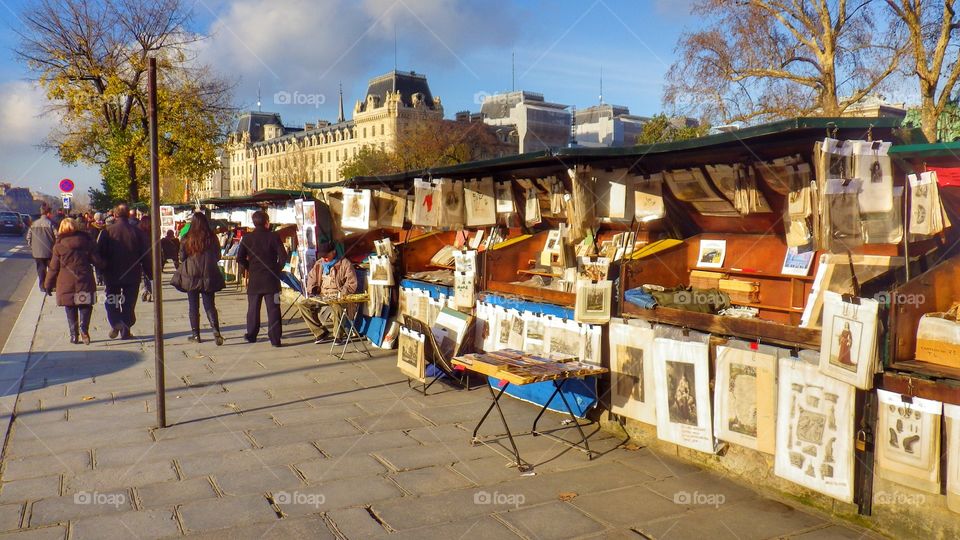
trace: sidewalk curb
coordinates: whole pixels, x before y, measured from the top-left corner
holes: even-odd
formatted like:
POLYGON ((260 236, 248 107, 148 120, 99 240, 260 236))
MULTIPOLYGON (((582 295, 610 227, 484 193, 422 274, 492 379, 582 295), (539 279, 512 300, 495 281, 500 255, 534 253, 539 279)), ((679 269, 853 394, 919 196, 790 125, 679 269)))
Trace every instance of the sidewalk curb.
POLYGON ((46 295, 36 287, 32 287, 30 292, 7 339, 0 356, 0 384, 3 391, 0 395, 0 428, 3 434, 2 452, 5 456, 6 446, 14 416, 15 406, 21 390, 30 354, 44 304, 46 295))

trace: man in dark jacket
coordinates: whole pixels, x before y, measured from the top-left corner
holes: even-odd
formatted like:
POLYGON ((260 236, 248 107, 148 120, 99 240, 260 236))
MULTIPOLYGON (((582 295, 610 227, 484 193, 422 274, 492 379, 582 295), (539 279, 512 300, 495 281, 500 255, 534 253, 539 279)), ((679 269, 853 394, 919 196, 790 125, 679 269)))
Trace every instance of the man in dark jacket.
POLYGON ((165 235, 160 241, 160 245, 162 256, 161 268, 165 266, 167 260, 172 260, 176 269, 180 268, 180 257, 179 255, 181 247, 180 240, 177 238, 173 229, 168 229, 165 235))
POLYGON ((40 208, 40 217, 32 223, 26 236, 26 241, 31 250, 35 262, 41 291, 48 292, 45 288, 46 275, 56 237, 54 224, 51 220, 51 208, 44 203, 40 208))
POLYGON ((98 251, 105 264, 104 276, 106 301, 105 306, 108 321, 111 326, 110 337, 115 339, 118 335, 124 339, 132 338, 131 328, 136 322, 134 309, 136 305, 138 291, 143 271, 149 272, 148 240, 144 234, 135 227, 129 224, 129 209, 124 203, 115 209, 116 222, 109 226, 98 236, 98 251))
POLYGON ((269 219, 265 211, 256 211, 251 218, 255 227, 254 231, 243 236, 236 257, 238 265, 248 273, 247 295, 248 299, 247 324, 245 338, 250 343, 255 342, 260 329, 260 305, 265 302, 268 320, 268 335, 271 343, 275 348, 281 345, 282 326, 279 295, 280 291, 280 276, 287 259, 287 253, 278 235, 269 230, 269 219))

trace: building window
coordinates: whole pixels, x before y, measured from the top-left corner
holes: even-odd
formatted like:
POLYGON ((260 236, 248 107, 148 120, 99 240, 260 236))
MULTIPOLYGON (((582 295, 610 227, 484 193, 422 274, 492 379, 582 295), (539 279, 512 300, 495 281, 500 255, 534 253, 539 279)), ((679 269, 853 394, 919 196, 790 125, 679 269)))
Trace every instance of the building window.
POLYGON ((367 135, 367 131, 366 127, 364 127, 362 133, 362 135, 365 139, 367 135))
POLYGON ((380 135, 383 136, 385 132, 384 124, 381 124, 380 129, 380 135))

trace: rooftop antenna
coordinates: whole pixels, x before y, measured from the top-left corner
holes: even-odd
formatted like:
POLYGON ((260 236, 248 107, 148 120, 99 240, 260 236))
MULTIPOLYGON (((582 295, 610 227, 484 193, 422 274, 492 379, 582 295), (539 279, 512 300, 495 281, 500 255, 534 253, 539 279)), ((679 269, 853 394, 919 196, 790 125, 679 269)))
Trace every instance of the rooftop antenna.
POLYGON ((511 77, 512 80, 511 85, 511 91, 514 92, 515 90, 515 51, 513 51, 511 57, 511 66, 512 70, 511 77))
POLYGON ((339 86, 339 107, 337 123, 343 123, 345 120, 344 113, 343 100, 342 85, 342 81, 339 86))
POLYGON ((257 106, 258 112, 261 112, 261 90, 260 81, 258 81, 257 100, 257 106))
POLYGON ((600 90, 599 101, 602 106, 603 103, 603 74, 602 65, 600 65, 600 90))
POLYGON ((397 69, 397 34, 396 23, 394 23, 394 70, 396 73, 397 69))

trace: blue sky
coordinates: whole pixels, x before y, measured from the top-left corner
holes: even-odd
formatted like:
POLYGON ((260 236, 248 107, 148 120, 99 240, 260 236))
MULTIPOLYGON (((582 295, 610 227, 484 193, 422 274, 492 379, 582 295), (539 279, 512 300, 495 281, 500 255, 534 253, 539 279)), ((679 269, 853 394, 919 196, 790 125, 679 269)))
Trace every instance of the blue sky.
MULTIPOLYGON (((396 68, 427 74, 433 94, 441 98, 448 117, 461 110, 478 111, 477 96, 511 89, 511 52, 516 54, 516 88, 544 93, 547 100, 583 107, 599 102, 601 65, 603 70, 603 101, 628 106, 634 114, 648 115, 660 111, 663 76, 673 59, 677 36, 694 20, 689 14, 690 0, 488 0, 484 2, 461 0, 198 0, 194 5, 193 29, 212 36, 201 45, 200 58, 237 83, 234 100, 242 108, 255 108, 258 83, 261 89, 262 109, 280 112, 285 122, 293 124, 335 118, 338 86, 342 81, 346 113, 350 117, 354 101, 362 97, 368 79, 394 68, 394 28, 397 36, 396 68), (275 104, 276 92, 298 93, 308 104, 297 106, 275 104)), ((9 27, 0 32, 0 180, 53 192, 58 179, 67 176, 77 180, 78 192, 100 183, 94 168, 70 167, 60 164, 55 154, 37 149, 55 119, 39 116, 46 98, 26 79, 29 74, 13 57, 16 36, 9 27)), ((0 0, 0 9, 9 25, 16 25, 15 15, 31 3, 23 0, 0 0)))

